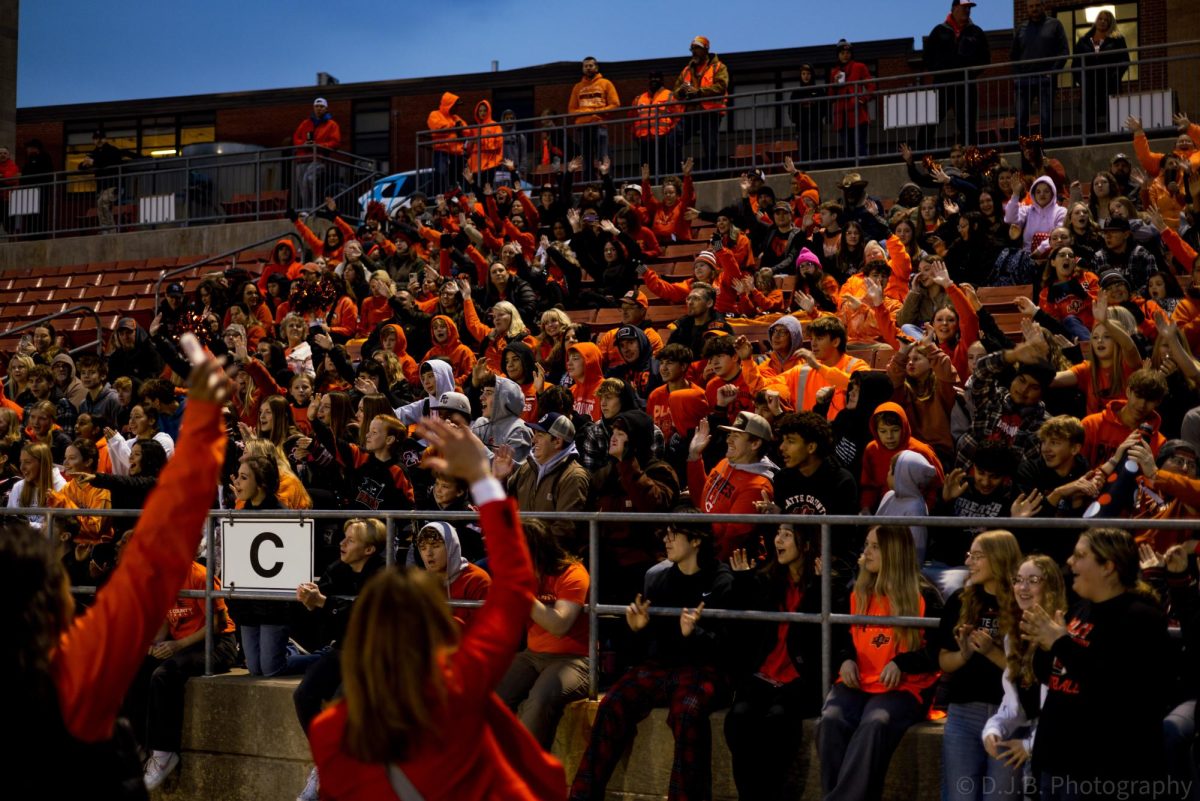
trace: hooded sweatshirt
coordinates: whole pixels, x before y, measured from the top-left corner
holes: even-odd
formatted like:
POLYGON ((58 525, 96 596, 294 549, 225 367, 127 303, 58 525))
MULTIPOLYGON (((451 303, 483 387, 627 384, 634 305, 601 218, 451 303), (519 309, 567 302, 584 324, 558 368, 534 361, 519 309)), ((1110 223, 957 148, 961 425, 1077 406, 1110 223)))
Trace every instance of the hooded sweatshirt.
POLYGON ((465 147, 470 168, 477 174, 497 167, 502 162, 504 141, 502 128, 492 117, 491 106, 487 100, 481 100, 476 106, 474 115, 477 125, 471 127, 466 134, 468 140, 465 147))
POLYGON ((438 110, 430 112, 427 118, 427 125, 430 130, 435 132, 430 135, 434 142, 434 150, 454 155, 463 155, 463 144, 458 134, 450 129, 466 126, 466 122, 459 115, 451 113, 453 106, 460 98, 452 92, 446 92, 442 95, 438 110))
MULTIPOLYGON (((521 362, 526 383, 518 384, 524 398, 524 404, 521 419, 528 423, 537 421, 537 396, 534 380, 536 364, 534 350, 522 341, 508 343, 502 353, 502 367, 510 352, 515 353, 521 362)), ((507 369, 503 375, 508 376, 507 369)))
POLYGON ((600 420, 602 416, 600 405, 596 397, 596 390, 603 379, 603 367, 601 350, 593 343, 578 343, 567 348, 568 359, 572 352, 576 352, 582 357, 584 364, 584 379, 573 384, 570 390, 575 400, 573 408, 578 413, 589 417, 594 421, 600 420))
MULTIPOLYGON (((448 600, 485 600, 491 584, 491 577, 481 568, 471 563, 463 556, 459 537, 455 527, 445 522, 436 521, 425 524, 421 530, 433 529, 441 535, 446 550, 446 578, 445 582, 448 600)), ((470 624, 472 613, 478 612, 478 608, 453 608, 453 614, 461 623, 464 629, 470 624)), ((423 567, 418 549, 414 546, 409 549, 406 565, 423 567)))
POLYGON ((433 341, 432 326, 434 322, 440 320, 448 326, 448 334, 444 343, 440 344, 435 343, 426 353, 423 358, 422 363, 437 359, 445 360, 452 369, 454 383, 461 385, 469 376, 476 360, 474 353, 469 347, 462 343, 457 325, 450 317, 443 315, 435 315, 430 321, 430 340, 433 341))
MULTIPOLYGON (((703 459, 689 460, 687 464, 688 488, 694 504, 702 512, 712 514, 756 514, 755 502, 763 500, 763 492, 771 499, 774 493, 773 480, 777 466, 764 456, 760 461, 748 464, 731 464, 725 457, 705 476, 703 459)), ((755 528, 752 524, 713 524, 717 559, 724 561, 729 559, 735 549, 747 547, 755 528)))
POLYGON ((392 349, 400 362, 404 379, 415 386, 420 386, 419 371, 419 366, 416 361, 407 351, 407 337, 401 325, 389 324, 382 329, 381 334, 385 331, 392 330, 395 334, 395 343, 392 349))
POLYGON ((69 400, 73 407, 77 410, 87 395, 87 391, 79 380, 73 359, 66 352, 61 352, 51 360, 51 369, 58 364, 66 364, 69 368, 69 377, 65 385, 61 386, 55 380, 55 386, 58 391, 69 400))
POLYGON ((801 322, 791 315, 784 315, 768 328, 768 341, 773 334, 775 328, 780 327, 786 328, 790 336, 790 344, 787 351, 787 358, 782 358, 773 348, 769 353, 766 361, 759 365, 760 374, 764 380, 781 374, 802 363, 801 359, 792 355, 803 345, 803 334, 801 322))
POLYGON ((1032 242, 1036 234, 1043 234, 1038 239, 1038 245, 1047 238, 1052 230, 1063 225, 1067 215, 1067 209, 1057 204, 1058 191, 1053 180, 1047 176, 1041 176, 1034 181, 1029 191, 1031 202, 1026 204, 1014 193, 1005 206, 1004 223, 1021 225, 1023 229, 1024 250, 1033 252, 1037 246, 1032 242), (1044 206, 1040 206, 1032 200, 1034 191, 1038 185, 1043 183, 1049 186, 1052 192, 1051 200, 1044 206))
POLYGON ((893 456, 904 451, 913 451, 924 457, 926 461, 936 469, 937 480, 931 489, 940 488, 943 478, 943 468, 934 451, 925 443, 913 437, 906 413, 898 403, 887 402, 879 405, 870 419, 869 428, 874 440, 867 445, 863 458, 860 506, 865 509, 874 509, 887 485, 887 477, 893 456), (879 416, 887 411, 899 415, 901 423, 901 438, 897 448, 890 450, 885 448, 878 438, 877 429, 879 416))
MULTIPOLYGON (((644 403, 656 385, 661 382, 658 372, 652 365, 653 353, 651 343, 645 330, 637 326, 623 326, 617 329, 621 332, 630 331, 638 346, 638 355, 633 362, 625 362, 623 358, 617 365, 609 368, 606 376, 619 379, 629 385, 644 403)), ((617 342, 614 336, 614 347, 617 342)))
MULTIPOLYGON (((439 359, 427 359, 421 364, 421 368, 427 363, 435 375, 435 394, 426 397, 395 409, 395 415, 404 424, 410 426, 418 422, 421 418, 429 415, 430 409, 430 402, 438 399, 445 392, 456 391, 455 377, 450 364, 439 359)), ((418 379, 417 386, 421 386, 418 372, 418 379)))
POLYGON ((273 250, 271 260, 265 264, 259 279, 257 285, 262 296, 266 297, 268 293, 267 283, 272 275, 281 274, 293 281, 293 275, 298 278, 303 264, 297 260, 295 245, 290 237, 286 237, 277 241, 273 250), (282 259, 278 256, 280 247, 284 249, 285 253, 282 259))
MULTIPOLYGON (((921 517, 929 515, 925 496, 933 484, 941 479, 941 469, 914 450, 901 451, 896 461, 893 482, 894 488, 885 494, 876 511, 876 515, 921 517)), ((927 531, 925 527, 910 526, 917 550, 918 563, 923 562, 927 543, 927 531)))
POLYGON ((492 417, 479 417, 471 425, 471 431, 492 451, 502 445, 510 445, 513 449, 513 460, 518 465, 523 464, 528 457, 532 442, 532 433, 521 417, 524 411, 525 397, 519 385, 507 378, 497 376, 492 404, 492 417))
POLYGON ((879 405, 887 401, 892 397, 894 390, 890 380, 884 372, 872 370, 857 372, 859 388, 858 403, 854 409, 843 409, 833 421, 834 455, 838 462, 855 476, 861 476, 863 456, 866 446, 872 438, 869 422, 879 405))

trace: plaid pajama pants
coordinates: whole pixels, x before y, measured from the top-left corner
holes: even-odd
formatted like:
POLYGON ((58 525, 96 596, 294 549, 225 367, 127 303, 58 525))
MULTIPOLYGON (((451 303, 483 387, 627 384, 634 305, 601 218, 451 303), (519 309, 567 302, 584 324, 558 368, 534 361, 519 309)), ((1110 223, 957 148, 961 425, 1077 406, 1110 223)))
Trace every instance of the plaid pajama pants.
POLYGON ((668 801, 704 801, 711 798, 711 738, 710 713, 727 703, 729 692, 728 679, 712 666, 686 666, 670 668, 645 663, 633 668, 616 681, 599 706, 591 737, 571 787, 570 801, 602 800, 611 774, 636 733, 637 725, 656 707, 668 707, 668 723, 676 739, 668 793, 668 801))

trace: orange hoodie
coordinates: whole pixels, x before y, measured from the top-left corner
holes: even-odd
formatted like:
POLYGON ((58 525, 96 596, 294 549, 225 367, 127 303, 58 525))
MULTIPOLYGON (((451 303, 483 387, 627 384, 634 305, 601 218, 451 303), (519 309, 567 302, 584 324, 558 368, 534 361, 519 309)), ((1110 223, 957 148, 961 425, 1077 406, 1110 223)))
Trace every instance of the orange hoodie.
POLYGON ((457 326, 450 317, 443 315, 436 315, 431 320, 431 340, 433 342, 432 327, 435 322, 441 320, 448 326, 448 335, 446 341, 441 344, 434 344, 426 353, 421 361, 423 362, 439 358, 449 363, 453 371, 455 383, 462 387, 470 374, 477 358, 468 346, 462 344, 457 326))
POLYGON ((686 434, 687 428, 676 428, 671 399, 678 394, 678 403, 687 403, 695 407, 693 411, 680 414, 684 422, 690 421, 693 429, 701 417, 707 416, 708 410, 705 392, 693 383, 685 389, 672 392, 667 385, 663 384, 653 390, 648 398, 645 411, 662 433, 665 442, 669 442, 677 430, 681 437, 686 434), (686 399, 683 393, 688 393, 686 399))
POLYGON ((490 102, 481 99, 475 108, 475 120, 477 125, 473 126, 466 132, 467 142, 465 148, 470 168, 477 174, 492 169, 501 163, 504 143, 503 130, 492 118, 490 102))
MULTIPOLYGON (((1101 412, 1087 415, 1082 421, 1084 432, 1084 443, 1082 454, 1091 467, 1097 467, 1109 459, 1124 440, 1132 433, 1132 429, 1125 425, 1118 416, 1128 402, 1123 400, 1114 400, 1109 402, 1101 412)), ((1154 429, 1148 443, 1155 457, 1166 438, 1160 433, 1161 419, 1157 412, 1152 412, 1146 422, 1154 429)))
MULTIPOLYGON (((688 460, 687 466, 689 492, 693 502, 701 512, 715 514, 756 514, 755 503, 765 497, 773 498, 773 479, 776 467, 764 458, 761 462, 734 465, 724 458, 705 475, 703 459, 688 460)), ((749 541, 755 530, 754 524, 713 524, 713 530, 718 560, 726 561, 736 549, 756 546, 749 541)))
POLYGON ((594 344, 587 341, 570 346, 567 350, 568 360, 572 352, 577 352, 584 361, 584 379, 575 383, 570 389, 575 400, 574 405, 575 412, 588 416, 594 421, 598 421, 603 417, 596 395, 596 390, 603 379, 603 367, 601 350, 594 344))
POLYGON ((941 462, 931 447, 912 436, 909 421, 903 408, 895 402, 885 402, 878 407, 870 419, 869 428, 875 439, 867 445, 863 455, 860 502, 862 507, 874 513, 882 496, 887 490, 887 480, 892 458, 901 451, 910 450, 922 455, 937 471, 937 481, 930 487, 931 498, 926 499, 932 509, 945 477, 941 462), (882 445, 877 435, 877 423, 879 416, 887 411, 897 414, 901 421, 901 439, 897 448, 889 450, 882 445))
POLYGON ((412 356, 407 353, 407 338, 401 326, 394 324, 390 324, 381 329, 381 336, 384 331, 390 330, 394 332, 396 337, 393 351, 400 362, 405 380, 416 386, 420 386, 419 366, 412 356))
POLYGON ((454 128, 466 126, 466 122, 459 116, 451 112, 454 105, 460 98, 451 92, 445 92, 442 96, 438 109, 429 113, 427 120, 427 127, 434 132, 431 137, 434 142, 433 147, 435 151, 456 155, 462 155, 464 150, 463 144, 454 128))

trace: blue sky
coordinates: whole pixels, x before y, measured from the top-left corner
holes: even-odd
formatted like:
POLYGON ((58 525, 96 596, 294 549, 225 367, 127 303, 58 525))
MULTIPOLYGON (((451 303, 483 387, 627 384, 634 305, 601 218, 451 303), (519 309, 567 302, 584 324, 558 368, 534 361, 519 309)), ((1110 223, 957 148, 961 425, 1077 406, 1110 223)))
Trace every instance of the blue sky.
MULTIPOLYGON (((687 54, 688 42, 698 33, 710 37, 714 52, 794 47, 833 42, 923 36, 948 13, 949 0, 860 0, 850 3, 788 3, 627 0, 588 2, 457 0, 442 3, 388 2, 363 4, 268 0, 191 0, 172 4, 135 1, 29 0, 21 4, 17 103, 20 107, 312 85, 318 70, 331 73, 344 83, 487 71, 493 58, 505 69, 594 55, 602 61, 687 54)), ((972 16, 986 30, 1012 27, 1011 0, 982 0, 972 16)))

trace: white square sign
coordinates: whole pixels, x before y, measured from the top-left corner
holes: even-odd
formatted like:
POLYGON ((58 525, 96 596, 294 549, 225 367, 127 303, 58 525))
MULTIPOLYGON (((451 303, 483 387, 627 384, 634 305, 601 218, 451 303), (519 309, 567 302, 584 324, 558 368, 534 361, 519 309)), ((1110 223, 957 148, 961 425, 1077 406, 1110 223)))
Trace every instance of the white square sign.
POLYGON ((314 529, 313 521, 259 519, 255 520, 221 520, 223 583, 228 590, 295 589, 299 584, 313 581, 312 553, 314 529))

